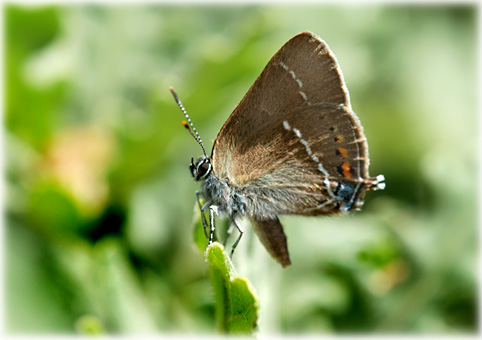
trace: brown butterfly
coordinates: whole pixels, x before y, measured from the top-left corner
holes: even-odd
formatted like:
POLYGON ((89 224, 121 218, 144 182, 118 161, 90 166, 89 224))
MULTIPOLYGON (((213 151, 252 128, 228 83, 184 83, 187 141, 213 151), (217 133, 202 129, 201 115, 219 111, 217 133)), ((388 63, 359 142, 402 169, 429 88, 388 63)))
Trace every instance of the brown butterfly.
POLYGON ((286 238, 278 215, 304 215, 311 216, 347 213, 361 209, 366 190, 385 189, 384 176, 370 177, 368 173, 369 160, 367 143, 360 121, 351 108, 349 97, 342 74, 335 57, 324 41, 310 32, 302 32, 289 40, 273 57, 222 127, 215 141, 211 156, 207 156, 203 143, 175 92, 170 89, 190 124, 184 122, 185 126, 202 147, 204 154, 195 162, 191 159, 190 170, 196 181, 202 181, 201 190, 196 193, 205 231, 208 225, 203 211, 209 210, 210 244, 213 238, 215 213, 229 217, 232 223, 227 235, 236 227, 240 233, 232 248, 231 256, 243 233, 238 219, 247 215, 253 223, 254 229, 267 250, 284 268, 290 264, 286 238), (206 203, 201 207, 200 196, 205 197, 206 203))

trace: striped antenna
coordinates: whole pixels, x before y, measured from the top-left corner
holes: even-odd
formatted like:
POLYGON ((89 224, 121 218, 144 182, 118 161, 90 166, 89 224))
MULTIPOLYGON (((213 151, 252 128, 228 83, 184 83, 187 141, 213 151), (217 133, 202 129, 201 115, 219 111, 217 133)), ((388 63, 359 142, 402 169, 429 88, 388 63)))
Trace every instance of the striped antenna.
POLYGON ((180 108, 187 120, 182 122, 184 126, 198 143, 201 147, 205 156, 207 157, 206 151, 203 143, 201 138, 200 137, 184 107, 181 102, 177 94, 174 90, 172 86, 169 87, 169 88, 176 102, 180 108))

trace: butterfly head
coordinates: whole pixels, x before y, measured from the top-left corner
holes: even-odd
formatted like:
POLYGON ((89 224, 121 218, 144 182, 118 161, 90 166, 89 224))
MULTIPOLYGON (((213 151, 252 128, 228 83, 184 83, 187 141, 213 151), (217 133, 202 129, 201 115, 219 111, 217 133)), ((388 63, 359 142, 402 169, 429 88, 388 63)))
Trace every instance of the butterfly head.
POLYGON ((192 175, 196 181, 203 180, 205 180, 210 174, 212 170, 212 166, 210 157, 204 156, 202 156, 195 161, 197 162, 194 162, 193 158, 191 159, 190 170, 192 175))

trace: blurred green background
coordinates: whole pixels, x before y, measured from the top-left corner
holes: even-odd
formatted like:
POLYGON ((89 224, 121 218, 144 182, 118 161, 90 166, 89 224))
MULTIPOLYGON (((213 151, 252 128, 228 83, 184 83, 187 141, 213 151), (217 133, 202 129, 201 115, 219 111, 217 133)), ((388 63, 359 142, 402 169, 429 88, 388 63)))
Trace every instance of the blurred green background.
POLYGON ((182 116, 167 87, 174 85, 209 150, 220 127, 272 56, 291 36, 308 29, 328 42, 341 65, 355 111, 361 119, 370 145, 371 175, 385 174, 387 190, 368 193, 363 211, 348 217, 313 218, 283 217, 293 265, 284 270, 270 258, 248 226, 234 258, 239 274, 250 279, 260 299, 260 334, 400 333, 417 334, 474 334, 477 329, 477 194, 478 180, 477 133, 477 8, 473 5, 255 5, 249 6, 195 5, 148 5, 133 6, 74 5, 70 6, 34 6, 4 5, 4 71, 5 251, 5 323, 7 332, 49 334, 133 333, 208 334, 215 332, 213 295, 203 255, 194 246, 192 224, 196 184, 188 171, 189 158, 201 155, 201 150, 181 125, 182 116))

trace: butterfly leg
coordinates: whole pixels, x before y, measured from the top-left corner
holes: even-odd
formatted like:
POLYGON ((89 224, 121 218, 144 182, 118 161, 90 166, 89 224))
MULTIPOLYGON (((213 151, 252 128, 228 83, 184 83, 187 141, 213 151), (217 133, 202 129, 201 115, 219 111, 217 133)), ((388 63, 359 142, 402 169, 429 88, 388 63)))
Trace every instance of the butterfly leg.
POLYGON ((210 230, 209 241, 208 246, 212 244, 213 240, 215 227, 214 226, 214 214, 218 214, 218 207, 214 205, 210 206, 209 205, 209 210, 210 226, 210 230))
MULTIPOLYGON (((232 258, 234 251, 238 244, 244 232, 243 228, 240 225, 236 218, 237 217, 233 217, 232 222, 233 222, 232 226, 235 225, 238 230, 240 234, 234 243, 232 247, 231 253, 230 256, 232 258)), ((229 228, 230 230, 231 228, 231 227, 229 228)))
POLYGON ((202 192, 200 191, 196 191, 196 197, 198 206, 200 210, 202 223, 203 224, 204 232, 207 239, 209 237, 207 231, 207 222, 204 213, 205 210, 207 210, 211 202, 209 201, 204 204, 204 206, 201 205, 201 198, 202 192))

